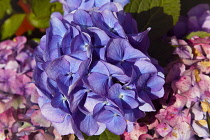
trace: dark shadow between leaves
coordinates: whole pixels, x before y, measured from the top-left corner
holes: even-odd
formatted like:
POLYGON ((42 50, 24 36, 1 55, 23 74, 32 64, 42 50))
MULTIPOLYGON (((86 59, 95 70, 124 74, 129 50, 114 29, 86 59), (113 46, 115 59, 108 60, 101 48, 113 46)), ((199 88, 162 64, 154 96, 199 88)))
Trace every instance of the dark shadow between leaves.
POLYGON ((150 43, 149 54, 150 56, 155 58, 159 61, 160 65, 165 66, 168 62, 172 54, 174 48, 170 45, 168 40, 167 39, 166 35, 168 31, 172 29, 174 21, 173 22, 173 18, 171 15, 167 15, 164 11, 163 7, 155 7, 151 9, 150 10, 141 12, 142 13, 131 13, 134 19, 136 19, 138 26, 139 31, 143 31, 147 29, 149 27, 151 27, 151 31, 149 33, 150 43))

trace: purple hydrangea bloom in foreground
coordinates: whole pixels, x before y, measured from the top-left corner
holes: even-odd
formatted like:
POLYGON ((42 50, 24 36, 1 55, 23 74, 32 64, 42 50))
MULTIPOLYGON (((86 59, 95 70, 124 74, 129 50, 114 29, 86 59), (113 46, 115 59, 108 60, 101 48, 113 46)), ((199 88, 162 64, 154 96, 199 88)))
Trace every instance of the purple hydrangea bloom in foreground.
POLYGON ((138 33, 136 23, 131 17, 131 15, 121 11, 115 3, 108 3, 97 9, 85 10, 80 9, 62 16, 58 13, 53 13, 50 22, 50 26, 47 30, 35 52, 36 66, 33 77, 39 93, 39 104, 41 111, 45 118, 49 120, 57 130, 59 134, 64 135, 75 133, 81 139, 83 139, 82 132, 88 135, 100 135, 106 128, 110 131, 118 135, 124 134, 124 131, 132 132, 133 123, 143 116, 145 112, 155 111, 152 100, 162 97, 164 93, 163 87, 164 81, 164 76, 152 63, 149 57, 145 54, 147 49, 148 39, 147 34, 149 30, 138 33))
MULTIPOLYGON (((101 7, 105 4, 109 3, 114 2, 118 8, 121 7, 121 8, 123 7, 131 1, 129 0, 51 0, 51 2, 59 2, 63 4, 64 14, 65 15, 75 10, 80 9, 88 10, 92 8, 101 7)), ((116 6, 110 6, 110 8, 114 8, 116 6)))

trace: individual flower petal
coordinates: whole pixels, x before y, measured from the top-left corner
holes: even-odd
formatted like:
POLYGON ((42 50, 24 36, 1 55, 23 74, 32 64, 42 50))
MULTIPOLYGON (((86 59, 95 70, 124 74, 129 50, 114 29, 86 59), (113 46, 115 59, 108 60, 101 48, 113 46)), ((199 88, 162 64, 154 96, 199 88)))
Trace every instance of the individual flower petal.
POLYGON ((49 120, 56 123, 62 123, 67 115, 66 113, 57 108, 55 108, 50 104, 52 103, 47 103, 43 105, 41 109, 42 115, 49 120))

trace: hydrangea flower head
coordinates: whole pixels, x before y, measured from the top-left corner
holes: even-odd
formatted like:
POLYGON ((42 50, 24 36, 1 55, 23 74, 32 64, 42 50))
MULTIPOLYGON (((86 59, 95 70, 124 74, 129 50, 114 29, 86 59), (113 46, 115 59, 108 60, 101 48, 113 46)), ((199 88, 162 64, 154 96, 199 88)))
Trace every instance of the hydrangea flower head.
POLYGON ((62 15, 58 13, 53 13, 50 22, 50 26, 47 30, 46 35, 42 37, 41 41, 35 52, 36 60, 37 64, 33 75, 40 96, 39 100, 39 104, 41 111, 45 118, 49 120, 57 130, 59 134, 64 135, 75 133, 81 139, 83 139, 82 132, 90 136, 101 134, 106 128, 110 131, 118 135, 122 134, 126 131, 131 131, 133 127, 133 123, 138 119, 144 116, 145 112, 155 111, 152 100, 162 97, 164 93, 163 87, 164 81, 164 76, 152 62, 146 53, 147 47, 141 40, 148 40, 147 35, 149 29, 143 32, 138 33, 136 24, 131 15, 122 11, 118 4, 114 3, 107 3, 98 8, 89 10, 79 9, 67 14, 62 15))
POLYGON ((168 65, 168 75, 166 78, 167 84, 171 85, 171 96, 176 98, 169 98, 169 102, 167 106, 160 110, 156 116, 160 122, 156 129, 159 134, 166 139, 195 139, 195 135, 200 138, 209 138, 209 130, 207 122, 209 115, 209 110, 210 92, 209 85, 210 87, 209 67, 208 63, 210 62, 209 55, 209 37, 201 38, 195 36, 188 40, 179 40, 174 37, 172 39, 172 45, 177 46, 174 53, 178 55, 180 59, 175 61, 168 65), (172 71, 176 73, 171 76, 172 71), (183 127, 186 132, 188 133, 183 132, 183 127), (177 121, 179 123, 173 123, 177 121))
MULTIPOLYGON (((88 10, 92 8, 102 7, 104 4, 113 3, 113 2, 116 3, 117 8, 118 7, 122 7, 120 6, 124 7, 127 3, 129 3, 130 0, 51 0, 51 2, 55 2, 57 1, 63 4, 64 15, 69 13, 75 10, 80 9, 88 10)), ((109 9, 110 8, 115 8, 115 6, 110 5, 109 9)))

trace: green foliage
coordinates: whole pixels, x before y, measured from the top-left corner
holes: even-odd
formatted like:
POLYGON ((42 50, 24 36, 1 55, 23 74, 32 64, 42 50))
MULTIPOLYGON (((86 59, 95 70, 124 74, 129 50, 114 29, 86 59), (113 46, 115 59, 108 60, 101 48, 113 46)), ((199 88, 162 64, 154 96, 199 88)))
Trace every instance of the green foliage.
POLYGON ((29 33, 30 31, 33 35, 34 26, 36 28, 46 28, 50 25, 49 24, 50 17, 53 12, 61 12, 62 14, 62 4, 58 2, 52 3, 50 3, 50 0, 29 0, 25 1, 13 0, 0 0, 1 9, 0 10, 0 23, 1 28, 0 35, 0 39, 3 40, 8 38, 14 35, 19 28, 20 30, 18 31, 22 32, 21 34, 28 32, 29 33), (23 23, 23 20, 26 15, 26 18, 23 23), (27 26, 28 27, 23 27, 23 26, 27 26), (25 30, 22 29, 24 28, 25 30))
POLYGON ((100 135, 94 136, 90 136, 84 135, 85 140, 120 140, 120 136, 114 134, 107 130, 106 130, 100 135))
POLYGON ((2 19, 5 15, 6 14, 10 14, 12 11, 11 5, 10 4, 10 0, 0 0, 1 9, 0 12, 0 19, 2 19))
POLYGON ((2 40, 7 38, 13 35, 21 24, 25 16, 25 14, 14 14, 4 22, 1 28, 1 38, 2 40))
POLYGON ((49 16, 43 17, 37 17, 34 13, 30 13, 28 16, 28 18, 30 22, 34 27, 39 28, 47 28, 49 26, 49 22, 50 18, 49 16))
POLYGON ((191 39, 193 36, 197 36, 201 38, 208 37, 210 36, 210 33, 202 31, 198 31, 196 32, 192 32, 186 36, 186 39, 191 39))
POLYGON ((156 39, 159 38, 166 33, 175 25, 178 20, 180 13, 180 0, 131 0, 130 4, 126 5, 125 10, 125 11, 133 14, 133 16, 137 21, 139 30, 141 31, 145 30, 149 27, 151 27, 150 36, 152 39, 156 39))
POLYGON ((30 13, 28 17, 30 22, 34 27, 39 28, 47 28, 49 26, 49 22, 51 13, 56 11, 61 12, 62 12, 62 6, 61 4, 57 2, 53 3, 50 3, 50 0, 31 0, 31 1, 30 5, 31 3, 33 13, 30 13))
POLYGON ((149 27, 151 27, 151 31, 149 32, 150 44, 149 52, 150 56, 151 56, 157 59, 162 66, 166 65, 167 64, 170 57, 174 48, 168 43, 164 41, 162 41, 162 37, 171 29, 172 29, 178 20, 180 15, 180 9, 181 5, 180 4, 180 0, 131 0, 130 4, 126 5, 125 10, 127 12, 132 13, 132 14, 135 20, 136 19, 138 26, 139 31, 143 31, 147 29, 149 27))
POLYGON ((57 11, 62 12, 62 6, 61 4, 57 2, 53 3, 50 3, 50 0, 31 0, 31 4, 33 12, 35 15, 36 16, 41 18, 45 17, 49 17, 49 16, 52 12, 57 11))

